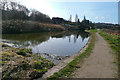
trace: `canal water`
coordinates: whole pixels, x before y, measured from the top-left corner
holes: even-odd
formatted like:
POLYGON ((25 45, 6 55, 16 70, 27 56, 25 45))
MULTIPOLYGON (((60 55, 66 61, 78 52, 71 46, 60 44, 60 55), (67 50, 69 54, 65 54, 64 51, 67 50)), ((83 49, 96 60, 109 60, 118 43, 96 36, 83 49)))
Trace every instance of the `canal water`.
POLYGON ((67 58, 70 56, 74 55, 76 53, 82 49, 88 41, 89 39, 90 34, 86 32, 76 31, 69 31, 67 32, 48 32, 32 33, 16 34, 6 34, 2 35, 3 42, 13 46, 17 48, 24 48, 24 47, 32 49, 33 54, 36 54, 37 53, 41 55, 41 56, 46 58, 52 61, 57 64, 58 63, 67 58))

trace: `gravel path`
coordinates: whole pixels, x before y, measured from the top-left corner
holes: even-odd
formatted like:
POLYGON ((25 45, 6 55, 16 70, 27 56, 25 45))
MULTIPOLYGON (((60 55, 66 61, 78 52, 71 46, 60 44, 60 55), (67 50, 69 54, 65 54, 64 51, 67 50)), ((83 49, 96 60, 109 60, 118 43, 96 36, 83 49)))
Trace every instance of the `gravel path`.
POLYGON ((117 77, 118 68, 117 65, 117 60, 116 56, 113 52, 109 46, 109 45, 97 32, 96 34, 96 40, 94 48, 90 56, 84 59, 84 62, 83 62, 81 67, 76 69, 73 73, 72 76, 74 78, 113 78, 117 77))

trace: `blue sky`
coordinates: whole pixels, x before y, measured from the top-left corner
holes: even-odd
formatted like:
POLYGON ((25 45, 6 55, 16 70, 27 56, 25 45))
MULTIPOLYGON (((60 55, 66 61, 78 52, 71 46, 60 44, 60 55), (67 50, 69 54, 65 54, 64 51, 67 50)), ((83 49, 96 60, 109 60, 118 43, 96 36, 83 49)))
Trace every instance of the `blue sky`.
POLYGON ((75 21, 75 15, 77 14, 81 22, 82 19, 83 21, 83 17, 86 16, 86 18, 92 21, 93 22, 99 22, 114 23, 118 23, 118 2, 80 2, 74 1, 76 2, 72 1, 73 2, 66 1, 66 2, 64 1, 61 2, 59 1, 42 0, 21 0, 23 4, 29 8, 33 8, 40 11, 41 12, 48 15, 52 18, 53 17, 61 17, 67 20, 69 20, 67 19, 71 16, 69 15, 72 15, 72 21, 75 21))
POLYGON ((118 21, 118 9, 117 2, 60 2, 62 3, 54 4, 54 5, 58 11, 60 17, 62 17, 66 19, 68 19, 71 13, 72 17, 72 21, 76 20, 75 19, 75 15, 78 14, 79 19, 80 17, 80 21, 82 20, 84 15, 86 16, 86 18, 94 22, 108 22, 117 23, 118 21))

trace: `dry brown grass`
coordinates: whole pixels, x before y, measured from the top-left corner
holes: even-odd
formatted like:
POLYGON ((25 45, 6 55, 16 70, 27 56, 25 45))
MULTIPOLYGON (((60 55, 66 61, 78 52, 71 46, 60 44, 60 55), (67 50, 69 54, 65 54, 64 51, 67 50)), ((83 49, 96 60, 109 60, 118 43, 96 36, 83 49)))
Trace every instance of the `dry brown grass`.
POLYGON ((107 29, 103 29, 103 31, 109 33, 109 34, 120 35, 120 30, 115 30, 107 29))
POLYGON ((51 27, 64 29, 65 31, 65 28, 63 26, 55 24, 47 23, 38 23, 44 26, 51 27))

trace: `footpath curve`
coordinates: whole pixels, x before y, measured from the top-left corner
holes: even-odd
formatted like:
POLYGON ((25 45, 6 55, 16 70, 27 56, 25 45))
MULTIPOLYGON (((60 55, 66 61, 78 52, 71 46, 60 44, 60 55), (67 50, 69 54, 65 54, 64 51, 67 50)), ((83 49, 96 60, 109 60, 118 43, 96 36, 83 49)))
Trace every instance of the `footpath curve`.
MULTIPOLYGON (((96 39, 94 48, 91 53, 89 57, 85 58, 83 63, 81 67, 76 69, 72 74, 72 76, 70 77, 75 78, 117 78, 118 76, 118 71, 117 60, 116 56, 112 50, 111 49, 109 44, 97 33, 96 34, 95 39, 96 39)), ((98 31, 99 33, 99 30, 98 31)))

